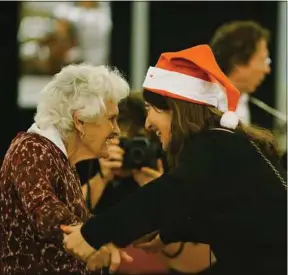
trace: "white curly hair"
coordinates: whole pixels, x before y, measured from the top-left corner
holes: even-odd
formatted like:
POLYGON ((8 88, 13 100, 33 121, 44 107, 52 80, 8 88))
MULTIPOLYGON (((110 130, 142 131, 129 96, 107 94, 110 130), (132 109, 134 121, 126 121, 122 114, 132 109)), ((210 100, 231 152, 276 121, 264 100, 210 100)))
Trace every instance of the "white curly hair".
POLYGON ((49 126, 54 125, 57 129, 65 141, 73 130, 73 113, 77 110, 79 119, 86 121, 96 121, 106 110, 105 101, 110 100, 117 104, 123 99, 128 96, 130 89, 128 83, 117 69, 107 66, 94 66, 86 64, 79 64, 77 65, 69 65, 65 67, 58 73, 54 77, 51 82, 46 85, 40 93, 40 99, 38 103, 37 110, 34 120, 39 127, 44 129, 49 126))

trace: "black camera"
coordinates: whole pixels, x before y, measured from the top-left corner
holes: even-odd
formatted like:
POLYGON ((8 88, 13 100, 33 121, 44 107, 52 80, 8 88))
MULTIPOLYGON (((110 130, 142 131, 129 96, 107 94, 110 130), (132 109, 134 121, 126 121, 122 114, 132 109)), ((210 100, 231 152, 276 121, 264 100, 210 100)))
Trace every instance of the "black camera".
POLYGON ((125 138, 120 138, 120 147, 124 149, 125 153, 124 152, 123 168, 130 169, 139 169, 142 167, 150 167, 156 169, 157 167, 157 159, 161 158, 161 147, 159 143, 152 141, 145 137, 137 136, 131 139, 125 138))

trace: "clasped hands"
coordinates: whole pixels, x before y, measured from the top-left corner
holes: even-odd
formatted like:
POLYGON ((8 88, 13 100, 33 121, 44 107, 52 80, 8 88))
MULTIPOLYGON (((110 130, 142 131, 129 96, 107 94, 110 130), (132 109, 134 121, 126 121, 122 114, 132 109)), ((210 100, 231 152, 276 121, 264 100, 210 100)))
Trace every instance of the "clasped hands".
MULTIPOLYGON (((68 226, 62 225, 61 228, 64 233, 64 238, 63 243, 65 250, 76 258, 83 261, 87 263, 88 268, 93 271, 97 270, 103 267, 109 267, 109 272, 114 273, 118 268, 122 260, 129 263, 134 260, 123 250, 119 248, 112 243, 107 244, 103 246, 98 250, 92 247, 86 242, 81 233, 82 224, 72 226, 68 226)), ((164 245, 161 241, 156 231, 137 240, 133 244, 134 246, 142 249, 149 252, 156 252, 162 249, 164 245)))

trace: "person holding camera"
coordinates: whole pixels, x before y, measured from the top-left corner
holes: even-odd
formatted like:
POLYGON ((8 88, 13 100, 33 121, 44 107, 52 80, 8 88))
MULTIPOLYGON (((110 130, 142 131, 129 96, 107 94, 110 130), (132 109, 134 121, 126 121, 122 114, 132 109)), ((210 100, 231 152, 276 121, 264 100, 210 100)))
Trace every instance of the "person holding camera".
MULTIPOLYGON (((109 157, 107 158, 96 159, 89 163, 86 163, 86 167, 90 165, 88 173, 94 175, 88 181, 89 185, 86 184, 82 187, 87 204, 91 212, 96 215, 101 213, 111 206, 115 205, 127 196, 146 184, 162 175, 164 171, 163 158, 161 154, 161 147, 156 137, 148 136, 144 128, 146 116, 146 112, 141 92, 131 92, 128 97, 119 104, 119 108, 118 123, 121 130, 120 137, 112 139, 108 147, 109 157)), ((147 253, 141 249, 130 246, 124 250, 133 258, 133 262, 128 264, 122 263, 118 271, 119 273, 126 274, 132 273, 143 274, 153 273, 154 274, 162 274, 168 272, 168 267, 160 256, 161 253, 156 254, 147 253)), ((80 174, 87 173, 87 169, 84 169, 85 164, 82 164, 80 174)))
POLYGON ((90 169, 93 176, 88 180, 89 185, 84 186, 84 195, 91 211, 96 214, 108 207, 115 204, 126 195, 162 175, 164 171, 163 162, 163 158, 160 145, 156 137, 148 136, 144 128, 146 113, 141 92, 133 92, 124 100, 119 105, 119 110, 118 121, 121 132, 120 137, 116 137, 110 141, 108 146, 109 156, 108 158, 95 159, 93 164, 90 161, 90 169))

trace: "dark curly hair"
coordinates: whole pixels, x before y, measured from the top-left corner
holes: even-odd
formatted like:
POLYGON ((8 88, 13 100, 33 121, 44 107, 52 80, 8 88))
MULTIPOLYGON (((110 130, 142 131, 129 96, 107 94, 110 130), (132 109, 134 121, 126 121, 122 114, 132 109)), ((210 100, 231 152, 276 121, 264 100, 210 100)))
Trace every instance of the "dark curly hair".
POLYGON ((142 94, 142 92, 136 91, 130 93, 128 97, 121 101, 119 105, 119 112, 118 121, 120 128, 124 128, 128 131, 127 135, 132 137, 136 135, 137 135, 138 132, 143 130, 145 125, 146 116, 146 112, 144 104, 144 100, 142 94))

